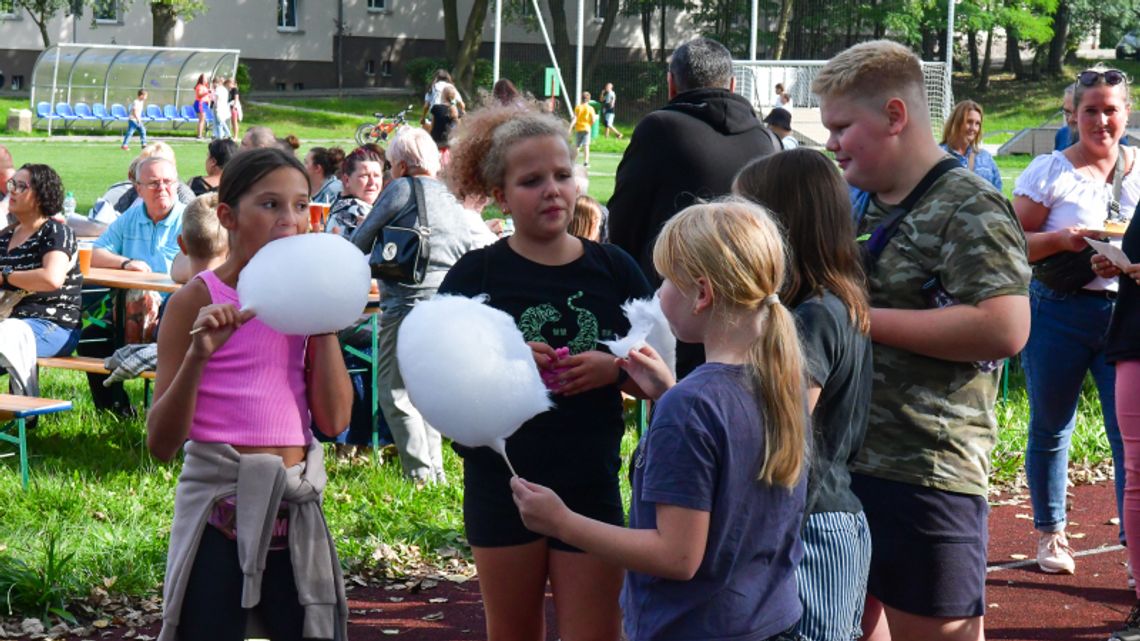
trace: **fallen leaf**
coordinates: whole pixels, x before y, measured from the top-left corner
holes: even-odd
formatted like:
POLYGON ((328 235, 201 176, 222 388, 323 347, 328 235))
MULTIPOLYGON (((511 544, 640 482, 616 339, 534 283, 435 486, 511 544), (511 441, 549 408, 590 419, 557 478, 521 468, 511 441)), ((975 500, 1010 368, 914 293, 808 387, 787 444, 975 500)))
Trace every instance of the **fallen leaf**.
POLYGON ((397 635, 401 632, 397 629, 382 629, 381 632, 386 635, 397 635))
POLYGON ((429 599, 429 603, 438 604, 442 603, 446 603, 450 600, 444 597, 437 597, 429 599))
POLYGON ((1014 560, 1025 560, 1029 557, 1025 554, 1009 554, 1010 558, 1014 560))
POLYGON ((1019 513, 1015 515, 1015 518, 1019 519, 1028 520, 1032 520, 1032 516, 1028 514, 1023 513, 1019 513))
POLYGON ((398 603, 404 601, 404 597, 389 597, 389 601, 394 603, 398 603))
POLYGON ((1085 538, 1086 534, 1084 533, 1069 533, 1067 538, 1074 539, 1081 539, 1085 538))
POLYGON ((99 629, 103 629, 109 627, 110 623, 107 619, 98 619, 92 622, 92 626, 99 629))
POLYGON ((441 611, 422 616, 422 620, 429 621, 436 621, 444 619, 444 613, 441 611))

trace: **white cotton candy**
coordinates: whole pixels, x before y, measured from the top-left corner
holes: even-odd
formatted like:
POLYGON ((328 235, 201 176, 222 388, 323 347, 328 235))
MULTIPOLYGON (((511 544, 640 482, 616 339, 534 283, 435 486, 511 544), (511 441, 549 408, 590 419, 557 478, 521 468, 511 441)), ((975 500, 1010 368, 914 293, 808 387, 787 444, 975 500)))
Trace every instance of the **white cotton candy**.
POLYGON ((647 344, 659 354, 672 372, 676 371, 675 364, 676 340, 662 311, 659 298, 655 296, 645 299, 632 299, 623 304, 622 309, 631 326, 629 333, 623 338, 610 341, 602 341, 615 356, 624 357, 631 351, 647 344))
POLYGON ((402 323, 398 335, 397 357, 399 368, 411 401, 431 425, 456 442, 469 447, 489 446, 506 458, 505 440, 525 422, 553 405, 541 379, 531 351, 510 315, 484 304, 482 300, 450 295, 437 295, 416 305, 402 323))
POLYGON ((267 243, 252 258, 240 273, 237 288, 238 297, 244 309, 253 310, 261 321, 277 331, 289 335, 309 335, 338 331, 352 325, 361 316, 368 301, 371 274, 366 257, 351 243, 336 234, 314 233, 283 238, 267 243))

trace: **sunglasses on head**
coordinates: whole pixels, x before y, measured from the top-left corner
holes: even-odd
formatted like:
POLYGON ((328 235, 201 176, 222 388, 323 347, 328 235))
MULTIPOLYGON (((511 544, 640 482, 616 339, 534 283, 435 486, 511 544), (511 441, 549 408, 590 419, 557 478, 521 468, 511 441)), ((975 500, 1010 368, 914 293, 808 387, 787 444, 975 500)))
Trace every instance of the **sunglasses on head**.
POLYGON ((1109 69, 1104 71, 1090 70, 1081 71, 1077 78, 1080 84, 1087 87, 1095 85, 1099 79, 1103 77, 1104 81, 1107 85, 1114 86, 1120 84, 1126 80, 1126 76, 1124 72, 1116 69, 1109 69))

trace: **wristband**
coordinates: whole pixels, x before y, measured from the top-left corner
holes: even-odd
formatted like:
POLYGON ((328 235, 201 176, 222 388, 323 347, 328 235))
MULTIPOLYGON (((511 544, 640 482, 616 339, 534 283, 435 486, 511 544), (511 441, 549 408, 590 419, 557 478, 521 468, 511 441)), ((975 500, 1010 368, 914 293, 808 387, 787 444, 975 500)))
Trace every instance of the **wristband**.
POLYGON ((129 263, 133 262, 133 259, 128 258, 121 263, 120 268, 121 269, 126 269, 126 267, 129 263))

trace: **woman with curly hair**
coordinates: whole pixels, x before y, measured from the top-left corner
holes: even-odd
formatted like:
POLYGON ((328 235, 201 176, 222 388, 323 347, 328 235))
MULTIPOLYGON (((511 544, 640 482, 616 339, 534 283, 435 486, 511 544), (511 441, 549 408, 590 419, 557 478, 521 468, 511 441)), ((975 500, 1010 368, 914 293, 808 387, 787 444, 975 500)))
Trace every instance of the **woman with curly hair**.
MULTIPOLYGON (((72 352, 78 343, 80 334, 80 294, 82 279, 78 265, 73 259, 78 248, 72 228, 51 217, 62 210, 63 190, 60 177, 51 167, 41 164, 24 164, 7 183, 10 203, 9 212, 18 222, 0 232, 0 289, 7 295, 20 290, 26 293, 12 309, 9 317, 0 324, 0 352, 6 365, 13 364, 13 336, 30 333, 34 337, 35 357, 51 357, 72 352), (11 327, 14 322, 27 327, 11 327)), ((29 379, 24 392, 36 395, 33 359, 29 379)))

